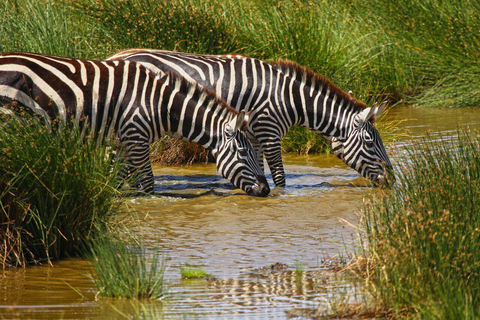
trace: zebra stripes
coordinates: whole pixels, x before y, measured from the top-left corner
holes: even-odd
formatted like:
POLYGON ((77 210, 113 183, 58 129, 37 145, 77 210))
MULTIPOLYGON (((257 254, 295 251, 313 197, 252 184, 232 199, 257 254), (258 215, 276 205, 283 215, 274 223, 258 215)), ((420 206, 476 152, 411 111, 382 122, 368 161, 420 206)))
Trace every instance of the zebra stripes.
POLYGON ((296 125, 308 128, 331 141, 334 154, 363 176, 372 180, 375 184, 382 183, 393 167, 387 155, 379 134, 373 124, 375 118, 379 116, 385 105, 376 105, 370 108, 343 91, 326 78, 310 71, 293 62, 283 61, 273 64, 242 56, 212 56, 143 49, 129 49, 110 56, 107 60, 126 60, 140 62, 157 74, 173 71, 194 82, 213 91, 235 109, 252 113, 248 133, 257 154, 258 161, 263 169, 263 154, 268 164, 276 186, 285 186, 285 176, 281 154, 281 140, 292 126, 296 125))
POLYGON ((18 115, 18 108, 22 108, 31 113, 37 114, 49 123, 58 118, 61 123, 66 124, 71 121, 100 140, 111 134, 115 133, 123 147, 123 155, 127 164, 123 170, 122 176, 135 174, 138 178, 135 186, 148 193, 154 193, 154 184, 149 153, 149 145, 161 136, 165 134, 184 140, 196 142, 211 150, 215 154, 218 171, 227 179, 250 195, 259 196, 266 196, 270 191, 262 170, 256 161, 252 146, 241 130, 245 129, 249 116, 243 112, 239 113, 213 94, 177 76, 170 73, 161 78, 153 74, 139 63, 127 61, 98 61, 59 57, 30 53, 8 53, 0 55, 0 112, 18 115))

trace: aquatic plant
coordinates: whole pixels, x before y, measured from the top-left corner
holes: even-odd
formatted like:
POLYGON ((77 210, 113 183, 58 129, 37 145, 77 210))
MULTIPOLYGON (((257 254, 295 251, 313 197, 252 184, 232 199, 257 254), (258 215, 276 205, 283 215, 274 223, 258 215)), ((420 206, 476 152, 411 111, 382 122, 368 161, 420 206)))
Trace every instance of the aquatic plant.
POLYGON ((99 148, 95 140, 86 138, 77 130, 66 127, 62 130, 53 131, 46 128, 44 124, 34 121, 19 122, 9 119, 8 124, 2 123, 0 133, 0 199, 0 261, 2 265, 24 266, 29 263, 52 260, 81 254, 83 245, 88 238, 96 233, 96 224, 101 225, 116 211, 120 203, 115 184, 118 167, 112 164, 114 155, 106 148, 99 148))
POLYGON ((409 315, 424 319, 472 319, 480 317, 480 257, 478 253, 480 242, 480 134, 460 130, 452 137, 431 134, 407 147, 405 156, 397 162, 404 164, 397 175, 397 187, 389 192, 376 194, 366 206, 365 213, 365 239, 367 243, 366 254, 370 260, 368 288, 380 305, 398 315, 409 315))
POLYGON ((199 278, 203 278, 207 276, 207 271, 200 267, 186 265, 180 267, 180 271, 182 278, 190 279, 199 278))
POLYGON ((166 287, 164 281, 164 271, 163 256, 158 252, 151 252, 138 240, 129 235, 123 238, 118 235, 106 233, 96 238, 90 243, 93 266, 91 277, 98 290, 98 294, 103 297, 125 298, 136 299, 164 299, 166 294, 166 287))
POLYGON ((305 271, 305 267, 303 263, 298 260, 295 263, 295 273, 298 275, 300 275, 304 273, 305 271))

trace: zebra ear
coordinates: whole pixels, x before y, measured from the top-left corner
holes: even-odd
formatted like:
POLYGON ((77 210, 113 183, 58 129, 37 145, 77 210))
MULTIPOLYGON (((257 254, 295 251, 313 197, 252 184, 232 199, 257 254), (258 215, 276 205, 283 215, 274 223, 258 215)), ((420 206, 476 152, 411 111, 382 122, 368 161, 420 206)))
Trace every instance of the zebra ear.
POLYGON ((380 116, 381 113, 384 109, 387 103, 387 101, 385 101, 379 105, 378 104, 374 104, 371 108, 367 108, 361 111, 358 116, 361 123, 364 123, 369 120, 373 122, 376 118, 380 116))
POLYGON ((363 109, 358 115, 357 117, 358 117, 360 123, 364 123, 368 121, 371 117, 375 115, 376 113, 377 108, 374 106, 375 107, 371 107, 363 109))
POLYGON ((387 101, 382 102, 380 105, 375 104, 374 107, 376 107, 375 117, 379 117, 382 112, 386 106, 387 105, 387 101))

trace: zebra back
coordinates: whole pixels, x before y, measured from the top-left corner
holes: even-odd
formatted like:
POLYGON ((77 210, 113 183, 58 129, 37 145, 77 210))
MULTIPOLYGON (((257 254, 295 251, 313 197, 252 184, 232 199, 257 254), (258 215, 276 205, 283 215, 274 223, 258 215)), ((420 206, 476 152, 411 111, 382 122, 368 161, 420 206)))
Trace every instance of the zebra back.
MULTIPOLYGON (((153 174, 151 170, 148 145, 165 133, 190 141, 195 141, 215 151, 220 172, 237 186, 251 194, 265 196, 269 191, 268 185, 254 157, 252 146, 239 130, 243 125, 244 117, 213 94, 171 73, 161 79, 140 64, 128 61, 100 61, 50 56, 31 53, 9 53, 0 55, 0 95, 4 101, 13 101, 24 107, 31 113, 38 114, 49 122, 58 117, 61 123, 65 124, 72 120, 77 126, 90 127, 90 134, 100 138, 115 132, 124 146, 126 159, 128 166, 123 175, 135 173, 140 176, 138 187, 153 193, 153 174)), ((3 113, 14 113, 2 105, 0 109, 3 113)))
POLYGON ((292 62, 280 61, 277 65, 241 56, 212 56, 154 50, 144 50, 136 49, 118 53, 106 60, 122 59, 140 62, 155 72, 160 73, 172 70, 214 91, 237 110, 253 110, 249 131, 256 149, 259 162, 263 165, 263 153, 269 165, 276 186, 285 186, 285 176, 281 155, 281 140, 290 128, 295 125, 306 127, 335 143, 336 155, 346 163, 364 176, 374 181, 379 177, 385 176, 385 169, 391 169, 391 165, 379 135, 372 123, 384 107, 376 106, 372 109, 342 90, 325 77, 320 76, 292 62), (367 146, 372 138, 375 145, 371 148, 367 146), (367 174, 366 166, 373 168, 367 174), (340 151, 347 149, 349 153, 340 151))

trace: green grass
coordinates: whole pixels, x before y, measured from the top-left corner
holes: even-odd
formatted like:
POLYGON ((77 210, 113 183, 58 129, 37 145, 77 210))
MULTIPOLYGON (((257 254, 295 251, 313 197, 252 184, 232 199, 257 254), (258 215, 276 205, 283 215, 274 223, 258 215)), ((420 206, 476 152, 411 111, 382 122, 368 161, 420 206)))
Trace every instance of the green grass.
POLYGON ((190 279, 194 279, 203 278, 207 277, 208 275, 207 271, 200 267, 185 265, 187 266, 182 266, 180 267, 180 271, 182 278, 190 279))
POLYGON ((92 256, 93 265, 91 276, 98 290, 100 296, 104 297, 138 299, 164 299, 166 295, 166 287, 164 281, 164 271, 163 256, 157 252, 150 252, 146 247, 131 236, 127 236, 126 240, 117 235, 107 234, 98 237, 90 243, 92 256))
MULTIPOLYGON (((256 1, 235 0, 221 1, 181 0, 165 1, 143 0, 98 1, 92 0, 63 1, 49 0, 8 0, 0 3, 0 51, 31 51, 50 54, 102 59, 122 49, 138 47, 211 54, 238 53, 266 60, 291 59, 329 78, 346 91, 351 90, 367 104, 385 97, 393 101, 402 101, 423 106, 440 106, 449 107, 480 105, 480 73, 477 67, 480 57, 480 19, 477 13, 480 9, 478 1, 403 0, 393 3, 386 0, 373 1, 343 0, 306 2, 301 0, 271 1, 256 1)), ((294 128, 285 139, 282 147, 285 152, 306 153, 322 153, 330 151, 327 144, 320 138, 303 129, 294 128)))
POLYGON ((282 152, 304 154, 326 153, 330 153, 330 144, 327 140, 315 133, 310 130, 300 127, 295 126, 290 129, 287 134, 282 141, 282 152))
POLYGON ((100 2, 92 0, 79 0, 77 6, 79 13, 91 18, 91 23, 108 36, 112 46, 115 50, 140 47, 210 54, 227 53, 237 50, 238 48, 233 26, 229 20, 224 18, 218 11, 219 4, 214 1, 212 2, 197 0, 160 1, 150 0, 108 0, 100 2))
POLYGON ((105 36, 101 34, 95 25, 87 25, 84 19, 84 15, 76 14, 72 9, 70 2, 47 0, 5 0, 0 5, 0 52, 22 51, 83 58, 103 58, 106 46, 105 41, 105 36))
POLYGON ((480 246, 480 152, 480 135, 460 130, 454 138, 431 136, 408 147, 406 156, 398 162, 405 163, 397 177, 397 188, 388 193, 377 195, 366 208, 366 238, 368 245, 367 253, 372 262, 370 289, 377 301, 386 309, 391 309, 393 314, 424 319, 477 319, 480 315, 480 257, 478 253, 480 246))
POLYGON ((384 0, 379 1, 352 1, 352 7, 358 16, 363 16, 367 22, 365 26, 369 33, 382 29, 385 38, 390 45, 396 57, 397 70, 408 80, 401 93, 409 101, 426 106, 444 106, 448 107, 469 106, 479 106, 480 99, 477 93, 480 82, 479 72, 474 66, 478 64, 480 57, 480 34, 476 31, 480 26, 480 18, 478 14, 480 3, 474 0, 461 1, 457 0, 442 1, 438 0, 401 0, 394 3, 384 0))
POLYGON ((107 220, 117 209, 120 203, 115 184, 118 167, 112 166, 114 155, 105 148, 99 148, 94 140, 83 138, 80 132, 67 127, 53 132, 37 121, 29 121, 22 123, 8 119, 8 125, 2 123, 0 133, 0 206, 0 241, 1 245, 0 256, 2 265, 23 265, 37 261, 47 261, 80 254, 82 245, 96 232, 96 228, 107 220))

